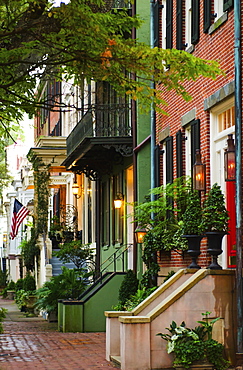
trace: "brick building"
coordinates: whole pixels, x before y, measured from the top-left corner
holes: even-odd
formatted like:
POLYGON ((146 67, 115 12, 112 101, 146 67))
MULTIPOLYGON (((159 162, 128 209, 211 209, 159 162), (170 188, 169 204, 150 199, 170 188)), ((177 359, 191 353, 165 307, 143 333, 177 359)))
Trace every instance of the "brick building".
MULTIPOLYGON (((218 183, 225 195, 228 208, 230 212, 230 235, 224 238, 223 254, 220 258, 221 265, 225 268, 235 267, 235 213, 234 209, 235 187, 234 182, 225 182, 224 173, 224 152, 227 147, 227 139, 229 134, 235 134, 234 106, 234 13, 232 1, 188 1, 162 0, 157 8, 159 21, 158 26, 158 46, 164 48, 175 48, 186 51, 200 58, 218 61, 224 73, 215 80, 201 78, 196 81, 185 81, 186 88, 192 97, 192 101, 186 102, 172 91, 166 94, 168 116, 157 114, 156 121, 156 138, 161 147, 163 153, 160 157, 160 163, 161 183, 165 184, 173 181, 176 177, 192 175, 192 167, 195 162, 195 150, 200 149, 202 162, 206 165, 206 191, 201 193, 202 203, 205 195, 214 183, 218 183)), ((188 258, 173 252, 170 257, 162 255, 160 263, 164 270, 170 266, 177 267, 188 266, 188 258)), ((201 244, 201 254, 199 258, 199 266, 204 267, 208 266, 210 258, 206 252, 206 243, 204 239, 201 244)))

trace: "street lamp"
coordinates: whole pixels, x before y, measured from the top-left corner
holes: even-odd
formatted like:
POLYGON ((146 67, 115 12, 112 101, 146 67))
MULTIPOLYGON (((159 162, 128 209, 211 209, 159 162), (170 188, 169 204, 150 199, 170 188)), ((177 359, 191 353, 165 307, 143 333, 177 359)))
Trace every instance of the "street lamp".
POLYGON ((235 181, 235 148, 233 136, 234 135, 230 134, 228 136, 227 142, 228 146, 224 154, 224 158, 225 176, 225 181, 235 181))
POLYGON ((201 161, 201 156, 199 148, 198 150, 197 148, 195 156, 196 158, 195 164, 193 166, 193 188, 196 190, 201 191, 205 191, 206 189, 206 166, 201 161))

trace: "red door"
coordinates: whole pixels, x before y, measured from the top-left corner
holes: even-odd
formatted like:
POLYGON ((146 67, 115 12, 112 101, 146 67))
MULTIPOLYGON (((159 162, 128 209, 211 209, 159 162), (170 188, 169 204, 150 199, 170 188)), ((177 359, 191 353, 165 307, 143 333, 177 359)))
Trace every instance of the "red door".
POLYGON ((236 266, 236 220, 235 199, 235 181, 226 181, 226 205, 227 209, 229 212, 229 233, 227 236, 227 264, 229 268, 235 268, 236 266))

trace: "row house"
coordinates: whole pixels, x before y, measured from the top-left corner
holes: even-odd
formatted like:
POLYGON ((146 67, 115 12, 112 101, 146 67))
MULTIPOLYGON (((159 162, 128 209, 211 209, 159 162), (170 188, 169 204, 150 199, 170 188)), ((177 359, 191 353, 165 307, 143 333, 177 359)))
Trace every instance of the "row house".
MULTIPOLYGON (((56 81, 42 81, 38 88, 39 99, 44 103, 35 118, 35 145, 29 150, 28 157, 33 165, 33 169, 37 168, 49 173, 50 179, 49 185, 50 191, 48 210, 48 227, 42 235, 40 242, 41 250, 40 255, 38 285, 40 286, 54 274, 54 268, 53 251, 57 246, 50 238, 50 229, 54 219, 61 223, 61 232, 71 231, 73 238, 81 239, 84 244, 89 244, 94 253, 94 262, 97 271, 110 270, 125 270, 133 267, 133 243, 134 235, 131 220, 126 219, 126 215, 132 212, 131 206, 125 204, 133 202, 133 191, 134 187, 133 170, 132 105, 126 97, 119 97, 107 82, 92 82, 88 84, 84 81, 83 86, 74 86, 72 80, 64 82, 56 81)), ((117 8, 126 6, 130 10, 129 2, 118 1, 113 5, 117 8)), ((39 196, 35 195, 36 204, 39 196)), ((35 194, 39 191, 35 186, 35 194)), ((36 220, 40 215, 36 214, 36 220)))
MULTIPOLYGON (((236 242, 235 235, 235 181, 225 182, 224 155, 228 145, 228 138, 235 136, 234 95, 235 85, 234 76, 234 10, 232 1, 181 1, 166 0, 157 3, 156 9, 158 22, 155 32, 157 36, 157 46, 163 48, 174 48, 185 51, 203 59, 218 61, 224 73, 215 80, 199 78, 196 82, 185 82, 185 87, 192 97, 191 102, 186 102, 173 92, 166 93, 167 108, 168 116, 156 115, 156 138, 161 150, 160 163, 160 184, 166 184, 172 182, 176 178, 182 176, 192 176, 192 169, 196 159, 195 155, 197 150, 200 150, 201 160, 206 167, 206 185, 204 191, 200 191, 203 203, 206 194, 214 183, 218 183, 225 195, 227 207, 230 212, 230 233, 224 240, 223 253, 220 258, 223 268, 230 268, 235 267, 236 242)), ((162 268, 187 266, 188 260, 172 253, 170 260, 162 259, 161 264, 162 268)), ((202 267, 209 266, 208 256, 205 252, 205 244, 203 240, 202 252, 199 260, 202 267)))

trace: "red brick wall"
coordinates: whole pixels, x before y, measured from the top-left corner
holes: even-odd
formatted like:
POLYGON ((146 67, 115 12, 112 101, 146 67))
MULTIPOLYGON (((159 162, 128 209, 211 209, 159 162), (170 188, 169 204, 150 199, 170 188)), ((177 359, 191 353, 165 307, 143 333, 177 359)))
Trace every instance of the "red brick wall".
MULTIPOLYGON (((167 127, 170 127, 170 133, 174 138, 173 142, 174 148, 174 179, 176 176, 176 158, 175 135, 178 130, 183 129, 181 126, 181 117, 194 108, 196 108, 196 119, 200 119, 201 154, 203 163, 206 163, 207 175, 207 190, 209 189, 210 183, 210 121, 209 112, 204 111, 204 100, 210 96, 228 83, 234 80, 234 13, 232 9, 228 14, 228 20, 217 29, 210 35, 203 32, 203 1, 200 2, 200 38, 193 51, 193 55, 200 58, 219 61, 221 67, 225 72, 225 76, 220 76, 215 80, 200 78, 195 82, 184 82, 187 90, 193 98, 190 102, 186 102, 172 91, 165 94, 165 99, 169 105, 164 109, 169 113, 169 117, 157 114, 156 120, 157 142, 158 140, 158 134, 167 127)), ((189 257, 184 258, 176 252, 172 252, 170 258, 163 256, 160 260, 161 267, 165 266, 180 267, 186 266, 191 263, 189 257)), ((206 238, 201 243, 201 254, 198 260, 199 266, 204 267, 210 263, 210 257, 206 252, 206 238)), ((174 0, 173 46, 176 47, 176 0, 174 0)), ((184 149, 183 158, 185 155, 185 145, 184 149)), ((202 201, 204 196, 202 193, 202 201)))

